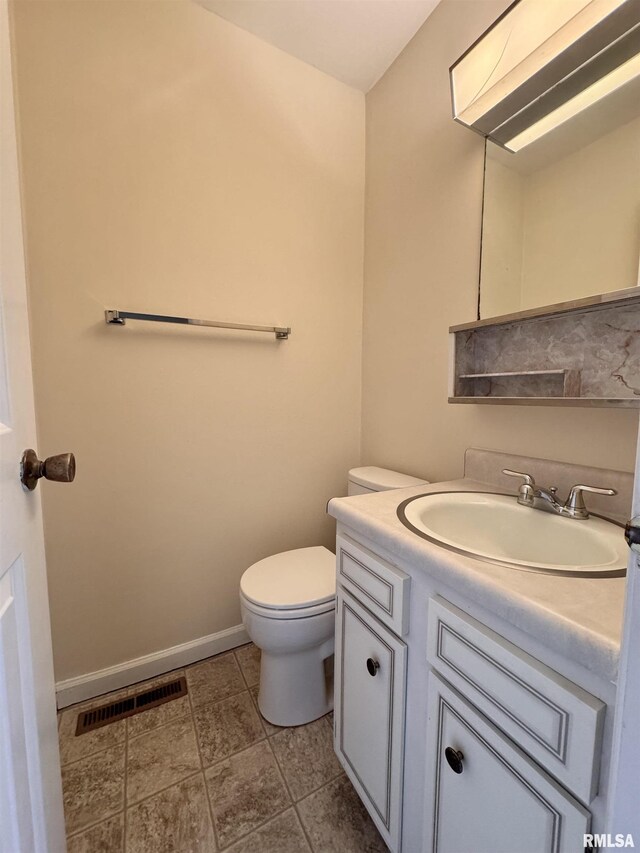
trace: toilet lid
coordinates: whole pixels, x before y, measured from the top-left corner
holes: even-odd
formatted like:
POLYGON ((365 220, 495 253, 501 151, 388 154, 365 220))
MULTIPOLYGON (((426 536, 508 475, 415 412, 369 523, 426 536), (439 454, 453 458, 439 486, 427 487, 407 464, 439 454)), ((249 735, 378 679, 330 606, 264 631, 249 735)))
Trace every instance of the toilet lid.
POLYGON ((250 601, 262 606, 277 609, 290 609, 308 607, 332 600, 335 596, 336 585, 335 578, 335 556, 323 546, 317 546, 284 552, 268 557, 250 566, 243 574, 240 583, 241 592, 250 601))

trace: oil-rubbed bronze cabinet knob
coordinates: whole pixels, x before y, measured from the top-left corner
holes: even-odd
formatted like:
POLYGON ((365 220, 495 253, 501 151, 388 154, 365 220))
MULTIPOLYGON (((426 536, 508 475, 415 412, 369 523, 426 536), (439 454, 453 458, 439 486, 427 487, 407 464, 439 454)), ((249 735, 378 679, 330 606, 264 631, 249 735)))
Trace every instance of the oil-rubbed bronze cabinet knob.
POLYGON ((27 449, 23 454, 20 467, 20 480, 27 489, 32 490, 36 487, 38 480, 43 477, 49 480, 59 482, 71 482, 75 479, 76 467, 74 453, 64 453, 49 457, 42 462, 38 458, 36 452, 32 449, 27 449))
POLYGON ((368 658, 366 662, 366 666, 369 674, 372 676, 376 675, 380 667, 380 663, 372 658, 368 658))
POLYGON ((464 756, 462 752, 451 747, 447 747, 445 750, 445 757, 451 769, 457 774, 461 774, 464 768, 463 763, 464 756))

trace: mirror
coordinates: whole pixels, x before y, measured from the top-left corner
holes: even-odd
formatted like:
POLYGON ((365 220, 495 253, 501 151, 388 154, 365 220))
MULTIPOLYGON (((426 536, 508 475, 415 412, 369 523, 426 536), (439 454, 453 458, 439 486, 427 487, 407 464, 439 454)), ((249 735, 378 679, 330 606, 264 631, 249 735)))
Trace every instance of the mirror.
POLYGON ((480 319, 519 312, 621 290, 639 287, 640 275, 640 81, 635 79, 514 154, 488 140, 486 146, 480 287, 480 319))

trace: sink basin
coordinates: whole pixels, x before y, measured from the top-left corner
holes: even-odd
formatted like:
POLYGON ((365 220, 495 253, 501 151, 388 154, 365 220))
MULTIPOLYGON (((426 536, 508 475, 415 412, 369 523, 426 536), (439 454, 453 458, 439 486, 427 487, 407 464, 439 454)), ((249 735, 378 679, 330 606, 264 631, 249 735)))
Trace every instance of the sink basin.
POLYGON ((443 492, 418 496, 404 501, 398 508, 398 516, 404 525, 419 536, 457 553, 523 570, 595 577, 622 575, 626 573, 628 551, 621 526, 592 515, 587 520, 575 520, 520 505, 514 496, 473 492, 443 492))

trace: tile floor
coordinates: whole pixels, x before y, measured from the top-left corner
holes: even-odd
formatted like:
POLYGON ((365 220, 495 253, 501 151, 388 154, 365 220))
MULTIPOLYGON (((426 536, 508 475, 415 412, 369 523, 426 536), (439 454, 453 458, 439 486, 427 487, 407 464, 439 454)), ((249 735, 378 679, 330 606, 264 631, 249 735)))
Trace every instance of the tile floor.
POLYGON ((259 651, 251 644, 145 683, 145 687, 186 674, 189 695, 75 738, 77 712, 141 689, 140 685, 66 709, 59 714, 59 735, 69 853, 211 853, 221 851, 240 853, 385 853, 385 846, 334 755, 330 716, 298 728, 279 728, 263 720, 257 710, 259 651))

